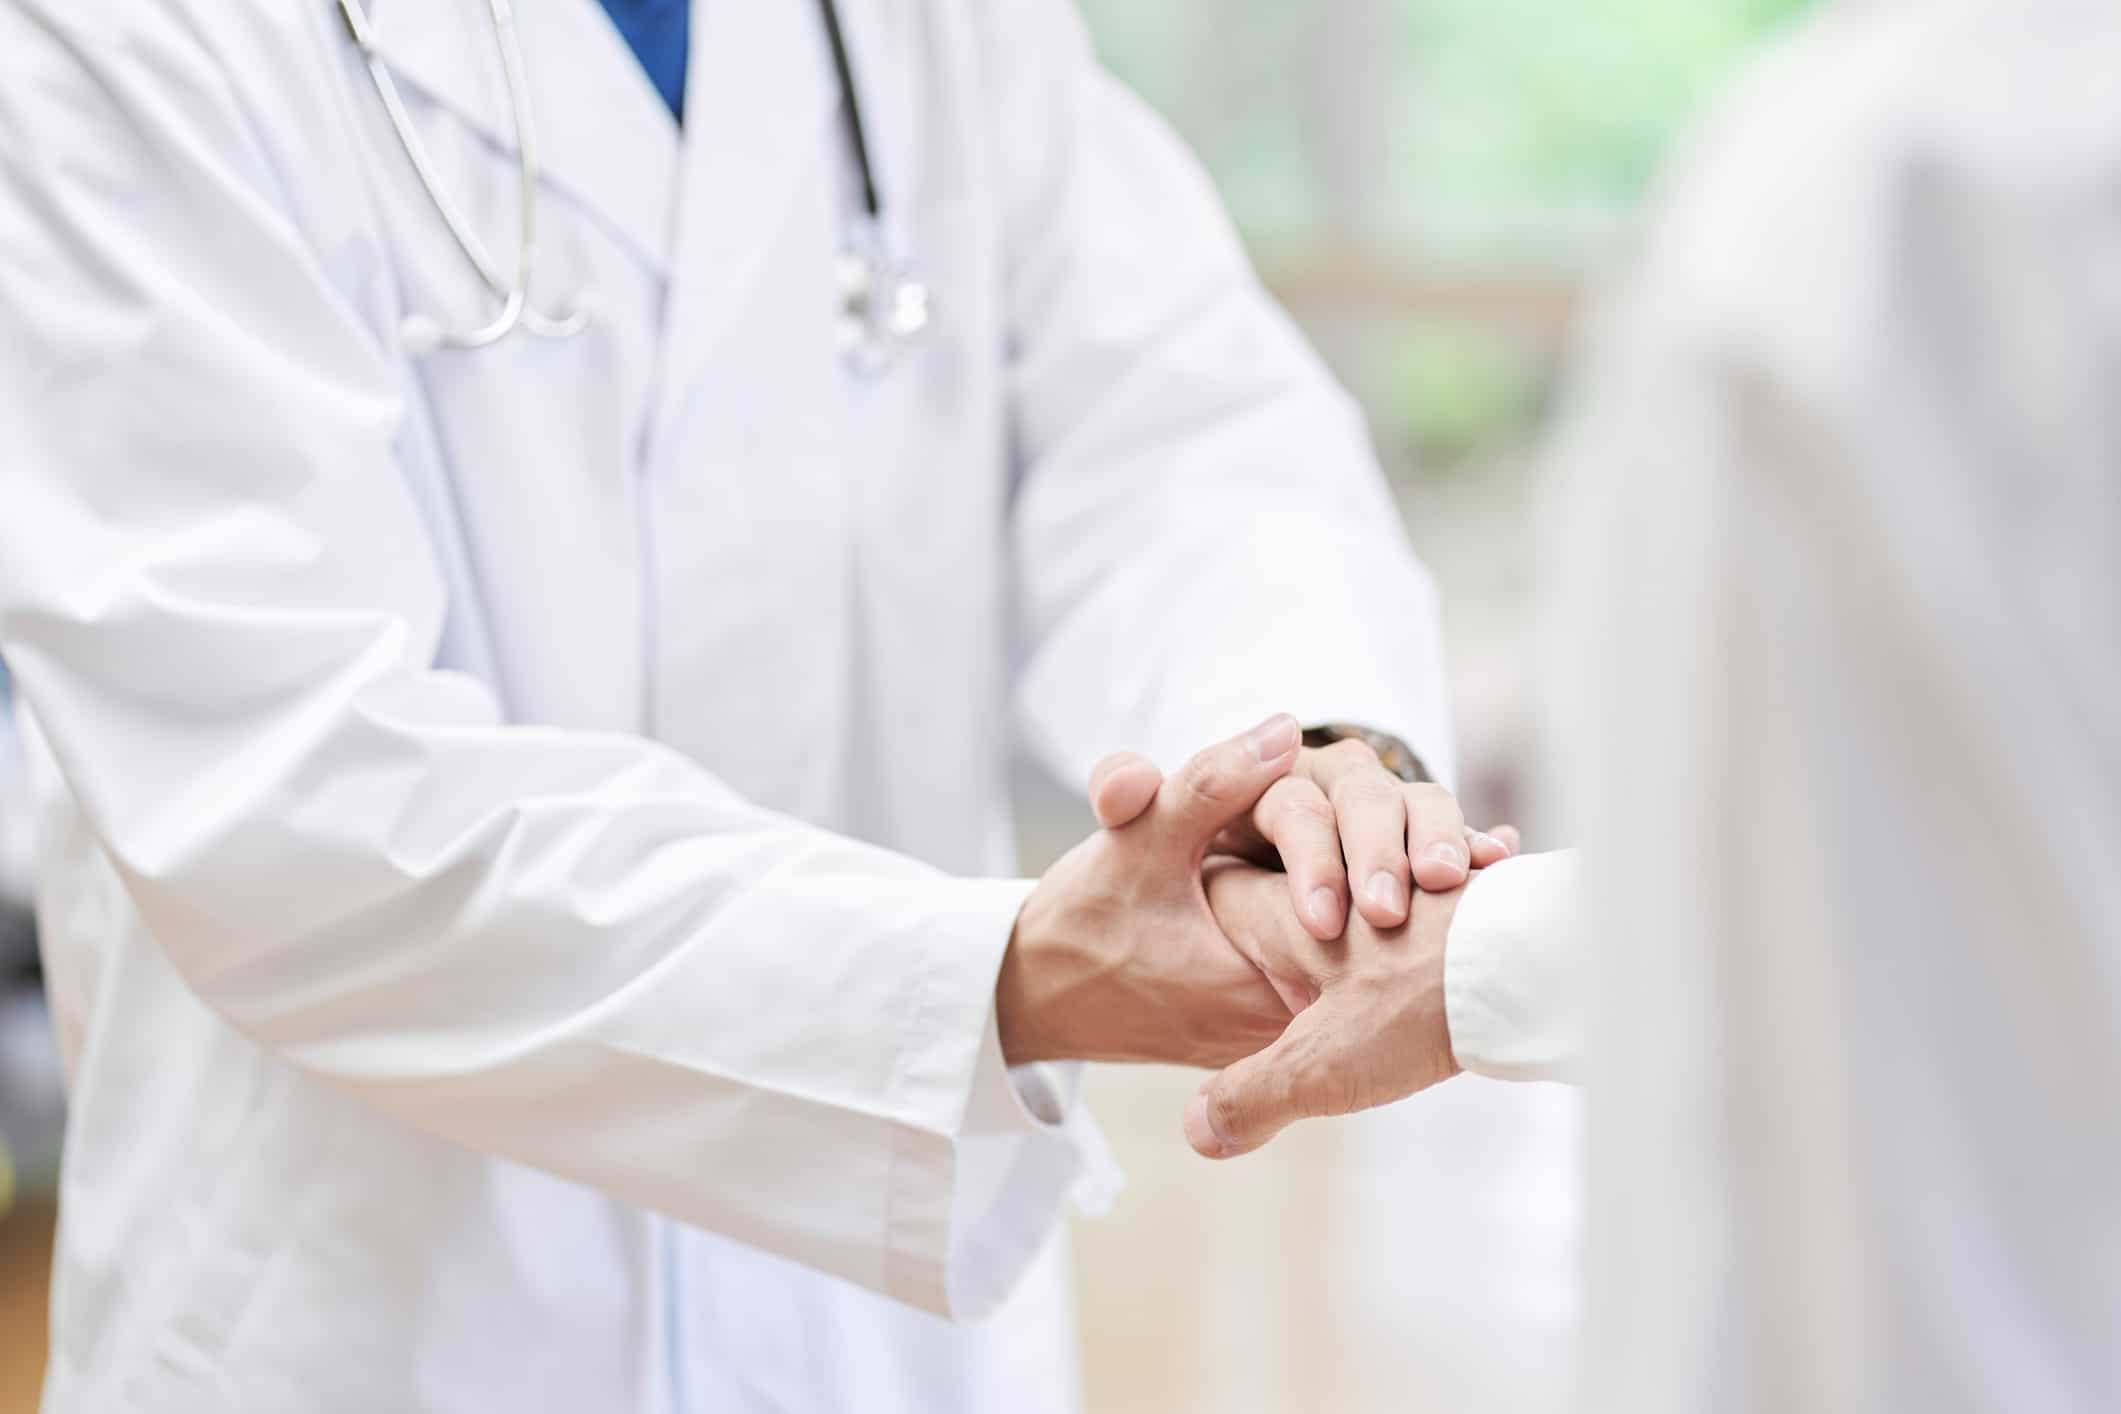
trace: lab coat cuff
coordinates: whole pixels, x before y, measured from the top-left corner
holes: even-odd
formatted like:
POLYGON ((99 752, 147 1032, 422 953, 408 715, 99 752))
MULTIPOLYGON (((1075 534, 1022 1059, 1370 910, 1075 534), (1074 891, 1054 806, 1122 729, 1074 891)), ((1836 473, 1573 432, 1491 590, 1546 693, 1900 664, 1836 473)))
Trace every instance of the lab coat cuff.
MULTIPOLYGON (((961 1132, 964 1137, 985 1138, 1059 1133, 1067 1130, 1080 1098, 1082 1065, 1073 1062, 1041 1063, 1009 1067, 999 1039, 998 1012, 992 1001, 993 988, 998 979, 1000 960, 998 956, 988 987, 989 1004, 961 1132)), ((1036 885, 1034 881, 1022 881, 1001 896, 1017 900, 1003 944, 1004 952, 1022 901, 1036 885)))
POLYGON ((1586 1003, 1581 951, 1577 934, 1579 858, 1574 851, 1519 856, 1477 873, 1460 900, 1450 927, 1445 958, 1445 1002, 1452 1047, 1459 1065, 1466 1071, 1503 1080, 1571 1080, 1582 1060, 1586 1003))
POLYGON ((1001 1305, 1050 1238, 1071 1196, 1089 1205, 1116 1186, 1117 1176, 1101 1137, 1078 1102, 1074 1066, 1027 1066, 1011 1071, 1003 1058, 994 1013, 994 988, 1017 915, 1033 884, 1027 880, 965 883, 968 935, 945 939, 930 962, 901 1080, 914 1089, 950 1086, 958 1098, 959 1121, 945 1146, 922 1142, 914 1135, 893 1154, 888 1211, 889 1291, 899 1299, 964 1320, 977 1319, 1001 1305))
POLYGON ((1042 1064, 1009 1068, 1000 1045, 997 1018, 990 1007, 961 1133, 971 1137, 990 1137, 1051 1131, 1064 1125, 1075 1096, 1073 1090, 1057 1072, 1061 1068, 1042 1064))

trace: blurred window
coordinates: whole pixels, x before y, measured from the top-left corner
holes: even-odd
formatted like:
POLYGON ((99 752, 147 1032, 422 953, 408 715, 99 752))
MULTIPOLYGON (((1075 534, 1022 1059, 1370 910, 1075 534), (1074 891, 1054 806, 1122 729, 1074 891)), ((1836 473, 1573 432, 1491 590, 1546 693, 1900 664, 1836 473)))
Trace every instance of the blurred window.
POLYGON ((1105 61, 1177 125, 1211 169, 1266 276, 1366 404, 1394 474, 1476 471, 1491 453, 1518 445, 1538 416, 1580 278, 1623 238, 1664 146, 1751 43, 1807 6, 1807 0, 1611 0, 1594 6, 1511 0, 1082 0, 1105 61))

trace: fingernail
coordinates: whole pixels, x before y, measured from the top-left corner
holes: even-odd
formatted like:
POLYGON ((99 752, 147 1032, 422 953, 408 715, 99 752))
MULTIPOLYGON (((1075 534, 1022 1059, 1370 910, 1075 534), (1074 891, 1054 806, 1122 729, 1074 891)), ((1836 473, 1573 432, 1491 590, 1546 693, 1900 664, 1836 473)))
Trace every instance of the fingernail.
POLYGON ((1248 739, 1259 761, 1263 763, 1274 761, 1286 755, 1297 746, 1301 732, 1294 718, 1285 714, 1279 714, 1257 727, 1248 739))
POLYGON ((1313 890, 1309 896, 1307 906, 1310 920, 1321 929, 1330 930, 1336 929, 1340 921, 1338 895, 1332 888, 1320 887, 1313 890))
POLYGON ((1372 875, 1365 887, 1365 897, 1375 908, 1388 913, 1396 914, 1403 911, 1405 906, 1405 895, 1399 880, 1390 872, 1380 871, 1372 875))
POLYGON ((1225 1143, 1215 1131, 1210 1119, 1205 1091, 1197 1091, 1189 1103, 1184 1118, 1184 1129, 1189 1143, 1199 1152, 1208 1157, 1221 1157, 1226 1149, 1225 1143))
POLYGON ((1435 842, 1424 848, 1421 857, 1422 861, 1463 873, 1467 868, 1467 858, 1461 846, 1447 842, 1435 842))
POLYGON ((1474 844, 1499 853, 1506 857, 1510 854, 1509 846, 1499 837, 1475 830, 1471 836, 1474 844))

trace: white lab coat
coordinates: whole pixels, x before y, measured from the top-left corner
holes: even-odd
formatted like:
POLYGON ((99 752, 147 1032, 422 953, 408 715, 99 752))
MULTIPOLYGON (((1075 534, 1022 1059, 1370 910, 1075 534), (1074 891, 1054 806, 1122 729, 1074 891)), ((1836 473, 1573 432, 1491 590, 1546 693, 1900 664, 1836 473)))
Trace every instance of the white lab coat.
MULTIPOLYGON (((30 885, 31 836, 29 789, 26 764, 12 706, 10 684, 0 676, 0 915, 12 914, 16 920, 26 919, 31 906, 30 885)), ((27 959, 11 959, 0 955, 0 963, 27 959)))
MULTIPOLYGON (((2108 1410, 2121 1401, 2121 602, 2121 13, 2107 0, 1935 0, 1832 8, 1752 71, 1679 165, 1634 274, 1591 339, 1560 442, 1550 540, 1556 656, 1555 757, 1596 926, 1577 968, 1598 999, 1589 1048, 1589 1410, 1626 1414, 1719 1411, 2108 1410)), ((1545 963, 1514 979, 1489 951, 1464 976, 1536 1033, 1566 1010, 1545 963)), ((1538 915, 1502 874, 1484 907, 1501 924, 1538 915)))
MULTIPOLYGON (((1202 177, 1165 131, 1100 72, 1061 0, 874 0, 845 7, 896 244, 931 276, 939 325, 886 380, 852 380, 836 355, 834 264, 852 184, 823 34, 810 4, 703 5, 695 19, 684 140, 594 0, 528 0, 519 7, 544 160, 539 301, 593 289, 603 317, 580 340, 408 358, 397 334, 409 312, 473 323, 490 307, 422 195, 329 4, 16 1, 0 6, 0 423, 10 439, 0 526, 0 638, 36 722, 46 779, 40 883, 50 980, 72 1084, 46 1411, 1063 1410, 1076 1400, 1058 1211, 1093 1145, 1058 1076, 1005 1076, 991 1031, 991 985, 1017 906, 1003 767, 1018 738, 1067 778, 1125 745, 1169 762, 1276 709, 1385 726, 1450 773, 1431 588, 1406 548, 1355 411, 1256 286, 1202 177)), ((381 45, 448 182, 496 252, 513 250, 514 136, 482 4, 392 0, 375 8, 381 45)))

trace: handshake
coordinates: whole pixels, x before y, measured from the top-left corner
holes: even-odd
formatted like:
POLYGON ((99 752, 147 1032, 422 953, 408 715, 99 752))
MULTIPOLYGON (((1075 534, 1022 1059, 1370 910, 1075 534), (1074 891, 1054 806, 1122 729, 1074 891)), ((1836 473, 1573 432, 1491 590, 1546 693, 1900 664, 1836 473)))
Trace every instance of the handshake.
POLYGON ((1250 1152, 1298 1118, 1346 1114, 1400 1099, 1456 1074, 1444 1003, 1444 950, 1450 922, 1470 872, 1514 854, 1514 835, 1468 831, 1455 801, 1438 786, 1403 784, 1359 741, 1303 749, 1296 720, 1279 715, 1242 737, 1204 750, 1168 781, 1143 757, 1112 756, 1093 770, 1089 791, 1102 830, 1070 851, 1041 880, 1022 908, 997 981, 997 1018, 1004 1055, 1011 1065, 1063 1059, 1176 1063, 1218 1070, 1191 1100, 1183 1123, 1190 1144, 1217 1159, 1250 1152))

